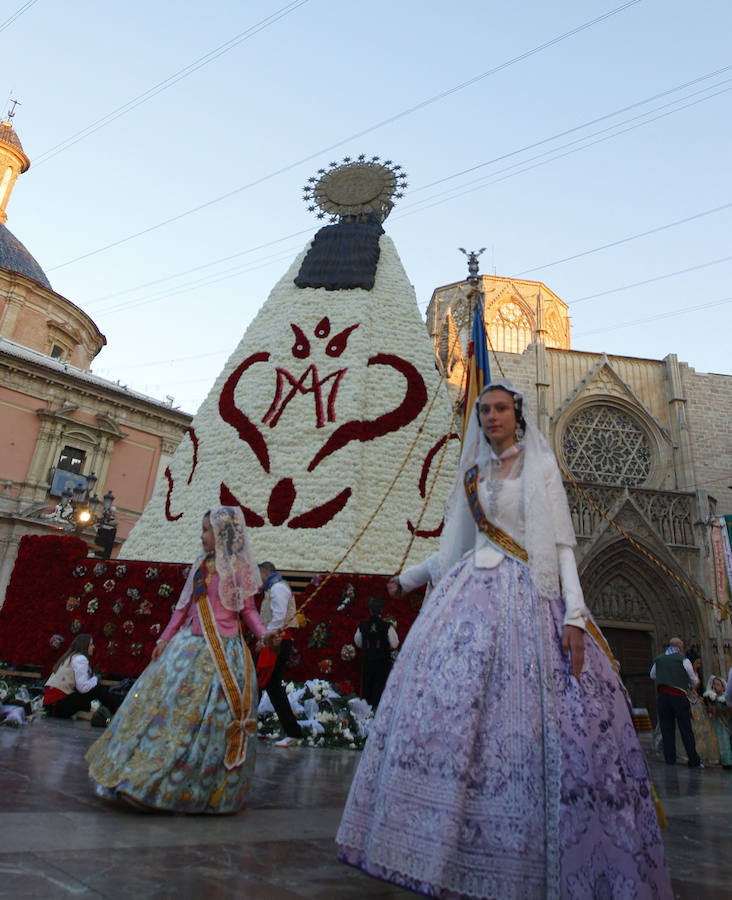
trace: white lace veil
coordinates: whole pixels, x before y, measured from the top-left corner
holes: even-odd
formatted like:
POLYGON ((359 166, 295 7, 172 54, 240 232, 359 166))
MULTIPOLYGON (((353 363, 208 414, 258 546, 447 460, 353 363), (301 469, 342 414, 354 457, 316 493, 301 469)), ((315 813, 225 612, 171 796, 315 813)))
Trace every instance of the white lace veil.
POLYGON ((475 544, 475 525, 467 503, 464 486, 464 473, 477 463, 483 477, 489 477, 490 445, 480 426, 477 410, 482 396, 490 389, 501 388, 521 400, 522 414, 526 424, 525 432, 519 443, 523 447, 522 498, 525 526, 525 546, 533 579, 542 597, 555 597, 559 595, 559 577, 556 544, 574 546, 576 541, 562 482, 555 458, 546 440, 537 427, 525 397, 507 379, 496 379, 484 388, 476 404, 474 413, 470 418, 456 478, 445 507, 445 525, 441 536, 439 558, 439 577, 443 576, 475 544))
MULTIPOLYGON (((257 562, 249 539, 241 509, 237 507, 224 506, 211 510, 209 514, 215 541, 215 561, 216 571, 219 577, 218 590, 220 602, 226 608, 232 611, 238 611, 243 608, 245 600, 257 592, 261 586, 261 579, 257 562)), ((201 554, 193 566, 175 608, 180 609, 187 605, 193 593, 193 578, 206 554, 201 554)))

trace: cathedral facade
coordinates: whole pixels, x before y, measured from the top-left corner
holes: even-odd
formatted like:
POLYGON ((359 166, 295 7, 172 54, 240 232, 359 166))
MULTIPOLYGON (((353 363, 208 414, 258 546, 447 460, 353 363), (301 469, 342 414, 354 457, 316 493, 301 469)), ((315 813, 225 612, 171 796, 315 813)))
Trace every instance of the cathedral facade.
MULTIPOLYGON (((494 276, 479 276, 492 376, 506 375, 527 397, 563 471, 577 539, 576 558, 586 601, 610 643, 635 706, 654 708, 653 687, 647 676, 653 658, 673 635, 701 654, 704 674, 726 673, 732 663, 732 630, 725 611, 729 600, 726 578, 719 578, 713 531, 719 516, 732 511, 732 425, 728 414, 732 401, 732 377, 700 373, 670 354, 661 361, 571 350, 568 306, 542 283, 494 276)), ((427 311, 427 328, 454 401, 461 401, 470 330, 470 284, 463 282, 435 289, 427 311)))

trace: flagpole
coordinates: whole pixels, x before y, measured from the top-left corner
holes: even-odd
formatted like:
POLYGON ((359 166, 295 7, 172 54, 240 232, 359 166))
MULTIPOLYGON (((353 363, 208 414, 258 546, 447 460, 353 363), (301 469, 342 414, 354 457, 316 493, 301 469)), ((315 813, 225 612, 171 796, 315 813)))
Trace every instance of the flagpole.
POLYGON ((463 399, 463 417, 462 440, 464 440, 472 410, 483 387, 490 379, 483 305, 480 301, 481 295, 478 257, 484 252, 485 248, 469 252, 462 248, 457 248, 467 257, 469 290, 468 298, 471 327, 467 358, 465 388, 463 399))

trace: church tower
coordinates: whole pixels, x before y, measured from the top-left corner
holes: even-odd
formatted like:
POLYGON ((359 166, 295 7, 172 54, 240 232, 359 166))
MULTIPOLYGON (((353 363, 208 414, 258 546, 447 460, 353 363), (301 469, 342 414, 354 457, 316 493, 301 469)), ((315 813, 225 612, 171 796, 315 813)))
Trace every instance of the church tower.
MULTIPOLYGON (((18 176, 27 171, 30 166, 30 160, 24 151, 20 141, 13 128, 11 120, 14 114, 11 110, 7 118, 0 121, 0 224, 4 224, 7 220, 6 207, 18 176)), ((14 105, 17 101, 12 101, 14 105)))

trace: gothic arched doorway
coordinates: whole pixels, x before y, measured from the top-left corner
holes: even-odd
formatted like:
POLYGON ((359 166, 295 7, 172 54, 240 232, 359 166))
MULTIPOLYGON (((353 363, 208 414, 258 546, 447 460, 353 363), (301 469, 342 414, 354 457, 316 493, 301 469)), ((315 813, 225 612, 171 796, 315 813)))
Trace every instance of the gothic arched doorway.
POLYGON ((695 604, 679 584, 623 538, 616 538, 598 547, 581 565, 580 575, 586 602, 605 635, 621 669, 621 673, 633 706, 647 708, 655 722, 656 714, 655 688, 649 674, 653 660, 671 637, 677 635, 690 644, 700 633, 700 624, 695 604))

